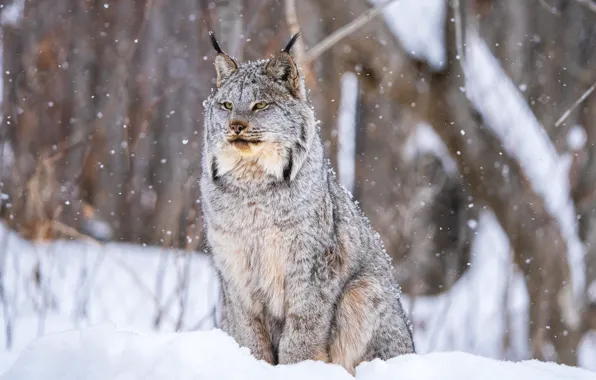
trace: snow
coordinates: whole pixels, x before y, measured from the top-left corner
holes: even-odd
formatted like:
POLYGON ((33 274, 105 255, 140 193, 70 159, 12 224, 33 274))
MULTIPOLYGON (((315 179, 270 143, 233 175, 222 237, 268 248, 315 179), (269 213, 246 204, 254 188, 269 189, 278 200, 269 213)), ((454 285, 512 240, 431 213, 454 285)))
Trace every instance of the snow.
MULTIPOLYGON (((415 57, 426 61, 429 65, 435 69, 439 69, 444 65, 445 57, 445 50, 442 42, 444 34, 443 30, 445 6, 445 0, 399 0, 386 7, 383 14, 388 26, 394 34, 401 42, 406 52, 415 57)), ((378 4, 385 1, 379 0, 371 0, 370 3, 374 4, 378 4)))
POLYGON ((358 80, 355 74, 349 72, 343 74, 341 80, 341 100, 339 108, 337 121, 338 139, 338 167, 339 179, 342 185, 350 192, 354 192, 355 174, 356 144, 356 112, 358 96, 358 80))
POLYGON ((584 147, 587 141, 587 135, 586 131, 583 127, 579 125, 574 125, 569 131, 567 137, 567 145, 571 151, 581 151, 584 147))
POLYGON ((587 297, 589 302, 596 303, 596 281, 593 281, 590 285, 587 290, 587 297))
POLYGON ((484 210, 480 215, 472 248, 470 268, 447 293, 436 296, 411 298, 404 295, 404 305, 410 312, 414 321, 415 343, 418 352, 448 351, 453 350, 470 352, 487 357, 516 359, 527 358, 528 347, 527 338, 527 325, 528 297, 522 275, 513 271, 510 256, 510 246, 507 236, 492 213, 484 210), (505 330, 509 330, 511 340, 508 346, 504 344, 505 330))
MULTIPOLYGON (((20 355, 23 361, 31 352, 24 348, 39 336, 78 328, 82 337, 93 330, 98 323, 109 323, 120 332, 107 345, 117 347, 120 341, 117 337, 142 335, 152 337, 154 345, 159 343, 157 336, 163 335, 166 341, 180 336, 181 342, 202 334, 172 335, 167 332, 209 329, 215 325, 215 317, 211 315, 217 300, 217 281, 207 257, 198 253, 192 254, 188 283, 181 282, 186 262, 179 257, 179 252, 151 247, 141 247, 123 244, 111 244, 101 247, 74 242, 58 242, 50 244, 31 244, 8 231, 9 240, 5 243, 0 233, 0 245, 8 243, 2 269, 12 334, 11 348, 6 348, 6 314, 1 314, 0 351, 0 373, 7 370, 20 355), (33 273, 38 264, 44 279, 41 289, 33 284, 33 273), (161 308, 166 316, 158 327, 153 326, 156 314, 161 308), (179 295, 186 293, 184 311, 181 315, 179 295), (44 293, 51 301, 47 307, 43 306, 44 293), (176 322, 180 317, 182 321, 179 329, 176 322)), ((520 359, 528 358, 527 335, 527 293, 521 275, 513 272, 509 256, 510 248, 507 238, 492 213, 484 211, 475 225, 477 233, 472 249, 471 267, 449 292, 436 297, 403 298, 404 306, 409 312, 414 326, 414 337, 418 352, 463 351, 494 358, 520 359), (511 344, 504 348, 504 329, 510 330, 511 344)), ((596 339, 586 338, 579 351, 581 366, 596 371, 596 339)), ((108 349, 95 342, 91 346, 97 352, 108 349)), ((136 350, 135 340, 128 345, 130 351, 136 350)), ((232 359, 233 353, 221 355, 232 359)))
MULTIPOLYGON (((113 380, 143 379, 147 380, 192 379, 256 379, 260 380, 275 379, 322 379, 338 380, 354 378, 340 366, 311 361, 307 361, 292 365, 272 366, 251 356, 248 349, 239 347, 235 341, 220 330, 179 333, 137 333, 119 330, 106 324, 81 330, 48 335, 34 342, 23 354, 11 369, 2 375, 1 380, 81 380, 113 380)), ((369 363, 363 363, 356 369, 356 379, 444 380, 493 379, 527 380, 532 379, 548 380, 563 379, 592 380, 596 378, 596 374, 581 369, 534 361, 516 363, 496 361, 463 353, 454 352, 423 355, 408 355, 391 359, 385 362, 377 359, 369 363)))
POLYGON ((22 21, 24 12, 24 6, 25 0, 17 0, 12 2, 5 6, 3 6, 2 13, 0 17, 0 23, 3 25, 9 25, 16 26, 22 21))
POLYGON ((447 173, 453 174, 457 172, 457 164, 450 154, 447 147, 431 126, 425 123, 421 123, 416 126, 414 131, 409 137, 404 150, 405 150, 406 159, 411 160, 418 156, 429 153, 438 157, 441 161, 447 173))
POLYGON ((25 346, 38 336, 53 332, 76 328, 81 328, 103 322, 111 322, 119 327, 141 330, 182 331, 213 327, 215 323, 214 309, 218 295, 218 283, 207 256, 203 254, 126 244, 111 243, 101 246, 78 242, 60 241, 49 244, 29 243, 0 224, 0 279, 4 289, 0 319, 0 372, 12 363, 25 346))
POLYGON ((583 336, 578 347, 578 361, 583 364, 583 368, 596 372, 596 331, 591 331, 583 336))

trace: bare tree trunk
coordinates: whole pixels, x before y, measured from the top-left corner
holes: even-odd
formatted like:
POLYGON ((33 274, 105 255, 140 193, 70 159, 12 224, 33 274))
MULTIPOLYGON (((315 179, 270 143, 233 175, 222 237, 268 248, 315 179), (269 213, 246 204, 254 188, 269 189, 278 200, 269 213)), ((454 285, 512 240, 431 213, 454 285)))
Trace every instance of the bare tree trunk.
POLYGON ((72 0, 71 4, 72 18, 72 34, 76 36, 72 41, 69 49, 68 64, 67 68, 70 77, 74 78, 70 85, 71 99, 73 111, 69 134, 69 143, 71 147, 65 159, 66 170, 61 173, 61 181, 65 186, 70 207, 65 209, 65 223, 79 230, 83 217, 83 205, 93 203, 90 198, 91 188, 83 189, 80 185, 94 179, 97 175, 95 167, 85 172, 83 163, 90 158, 93 131, 96 115, 94 111, 96 102, 93 91, 97 70, 93 28, 95 21, 92 16, 96 11, 94 2, 72 0))
POLYGON ((592 163, 596 157, 594 147, 596 140, 594 108, 596 104, 593 96, 567 117, 561 126, 555 126, 555 122, 596 80, 596 44, 596 13, 590 12, 579 2, 551 2, 506 0, 502 2, 489 1, 489 6, 481 10, 480 30, 511 78, 522 88, 537 117, 549 134, 558 151, 574 153, 571 173, 572 197, 576 206, 580 227, 580 236, 586 247, 586 287, 596 280, 596 204, 596 170, 592 163), (568 135, 575 124, 585 128, 587 140, 584 147, 574 147, 569 144, 568 135))
MULTIPOLYGON (((358 108, 358 137, 356 143, 356 168, 355 197, 362 205, 363 211, 369 218, 373 227, 379 232, 384 239, 385 247, 393 257, 403 257, 409 249, 408 244, 409 240, 404 241, 403 226, 400 222, 401 207, 406 207, 410 199, 402 195, 409 190, 408 186, 401 176, 407 176, 406 172, 409 168, 404 160, 403 149, 407 136, 408 118, 402 108, 391 104, 391 100, 378 93, 376 82, 361 80, 360 102, 358 108)), ((415 237, 429 242, 425 233, 418 231, 422 236, 415 237)))
POLYGON ((24 22, 17 27, 5 25, 4 44, 11 47, 4 55, 5 79, 4 127, 15 151, 16 161, 10 182, 12 210, 4 210, 16 228, 28 237, 43 238, 65 232, 72 238, 89 233, 87 219, 94 218, 105 221, 115 233, 115 238, 140 242, 150 241, 170 245, 185 245, 188 226, 194 226, 194 236, 200 236, 200 224, 195 223, 198 189, 195 183, 199 174, 202 113, 201 100, 208 96, 213 75, 211 62, 204 60, 202 52, 210 50, 204 12, 209 4, 195 1, 172 4, 161 0, 111 1, 36 0, 25 2, 25 20, 41 20, 36 23, 24 22))
MULTIPOLYGON (((338 131, 337 118, 341 96, 341 82, 342 74, 347 71, 353 71, 355 67, 351 67, 341 58, 336 46, 308 65, 307 87, 308 85, 312 102, 315 107, 317 116, 321 122, 321 135, 326 152, 333 168, 338 169, 338 131)), ((342 25, 332 19, 321 23, 315 22, 312 18, 312 14, 325 14, 328 4, 324 2, 312 1, 302 1, 297 3, 298 18, 300 22, 302 38, 307 48, 311 48, 342 25)))
POLYGON ((129 63, 128 56, 134 47, 133 41, 135 33, 132 28, 136 23, 135 5, 133 1, 102 1, 103 5, 98 6, 99 17, 98 21, 99 37, 96 37, 96 51, 100 60, 97 77, 97 86, 94 93, 97 100, 97 110, 95 124, 97 133, 94 137, 94 148, 98 151, 97 173, 98 181, 94 188, 93 203, 102 217, 112 225, 116 233, 115 238, 124 239, 123 220, 125 180, 130 165, 127 148, 123 143, 127 141, 127 115, 129 101, 127 87, 129 76, 129 63))
POLYGON ((155 115, 159 128, 155 129, 155 147, 152 180, 157 196, 156 208, 153 221, 155 232, 151 239, 154 243, 178 246, 181 237, 185 232, 184 222, 191 205, 189 190, 186 184, 191 173, 192 164, 200 160, 196 146, 200 143, 199 124, 202 118, 201 111, 201 96, 206 96, 205 91, 197 91, 200 87, 196 73, 200 63, 206 67, 208 62, 199 61, 199 39, 198 18, 200 14, 197 2, 192 0, 185 0, 174 3, 164 2, 156 17, 162 17, 161 24, 165 26, 162 49, 160 55, 162 83, 165 98, 155 115))
POLYGON ((7 95, 4 108, 7 112, 4 123, 15 153, 15 159, 11 187, 11 207, 9 221, 26 236, 37 239, 50 238, 51 223, 60 217, 62 210, 59 191, 57 187, 56 164, 62 158, 57 150, 68 135, 70 121, 73 109, 70 101, 68 72, 64 66, 67 61, 70 38, 71 20, 62 16, 68 13, 69 3, 51 4, 42 0, 25 2, 23 19, 35 19, 40 21, 35 23, 24 23, 16 28, 7 28, 5 41, 11 49, 4 52, 20 52, 19 55, 6 56, 5 62, 12 71, 6 71, 4 84, 7 95))
MULTIPOLYGON (((22 29, 15 25, 6 24, 2 26, 2 43, 3 47, 2 51, 3 79, 2 126, 1 137, 5 148, 10 142, 14 152, 14 146, 12 143, 16 138, 17 133, 15 125, 18 121, 19 113, 17 88, 22 85, 24 78, 24 74, 20 59, 22 54, 23 44, 21 38, 22 29)), ((2 193, 11 195, 13 203, 16 197, 21 196, 23 183, 23 176, 18 168, 25 165, 26 162, 21 161, 13 163, 12 167, 3 161, 2 166, 2 193), (10 173, 3 172, 10 170, 10 173)), ((16 217, 13 210, 7 209, 6 202, 2 202, 2 210, 4 215, 9 219, 16 217)))
POLYGON ((575 154, 572 173, 573 197, 576 207, 576 211, 579 217, 580 236, 585 245, 586 252, 585 256, 586 274, 586 289, 589 303, 584 316, 584 327, 596 330, 596 294, 589 292, 590 289, 595 289, 596 285, 596 166, 592 164, 596 158, 596 98, 593 94, 586 102, 580 112, 580 122, 586 130, 586 143, 584 149, 575 154))
MULTIPOLYGON (((481 116, 472 106, 460 88, 464 77, 458 63, 453 22, 447 21, 447 66, 442 73, 434 75, 431 81, 431 95, 433 107, 429 109, 429 117, 434 128, 446 143, 453 156, 457 158, 459 167, 475 198, 490 206, 509 237, 515 253, 515 260, 524 273, 530 296, 530 335, 534 357, 541 359, 555 359, 572 366, 577 363, 576 350, 579 339, 578 327, 567 320, 562 299, 568 299, 570 278, 565 241, 555 220, 546 210, 542 199, 532 191, 518 163, 503 153, 501 143, 483 123, 481 116), (553 344, 558 357, 549 358, 544 346, 549 342, 553 344), (506 176, 501 167, 509 167, 509 172, 506 176)), ((449 11, 446 20, 454 19, 454 13, 449 11)))

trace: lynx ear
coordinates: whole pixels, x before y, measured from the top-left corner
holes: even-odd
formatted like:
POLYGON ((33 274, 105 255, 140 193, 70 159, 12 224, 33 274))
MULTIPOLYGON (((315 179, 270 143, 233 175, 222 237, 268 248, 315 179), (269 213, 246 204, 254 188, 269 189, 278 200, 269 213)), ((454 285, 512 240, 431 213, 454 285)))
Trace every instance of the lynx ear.
POLYGON ((300 98, 305 98, 305 90, 303 80, 296 64, 289 52, 299 36, 299 33, 296 33, 289 42, 285 48, 270 59, 265 68, 266 73, 275 80, 281 82, 289 89, 293 96, 300 98))
POLYGON ((209 32, 211 39, 212 44, 214 48, 218 53, 216 57, 214 62, 217 74, 217 87, 219 88, 227 78, 229 78, 238 68, 236 61, 222 51, 217 41, 213 32, 209 32))

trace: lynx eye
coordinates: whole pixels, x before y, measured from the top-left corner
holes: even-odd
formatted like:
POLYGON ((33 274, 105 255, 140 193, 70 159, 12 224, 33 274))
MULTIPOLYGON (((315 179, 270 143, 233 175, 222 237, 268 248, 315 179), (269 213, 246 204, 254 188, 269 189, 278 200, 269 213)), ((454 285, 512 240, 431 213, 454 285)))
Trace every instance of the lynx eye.
POLYGON ((255 104, 254 103, 253 109, 256 110, 262 110, 268 107, 269 104, 265 102, 262 101, 255 104))
POLYGON ((222 108, 227 109, 225 110, 230 110, 230 112, 233 108, 233 104, 230 102, 226 101, 221 104, 222 108))

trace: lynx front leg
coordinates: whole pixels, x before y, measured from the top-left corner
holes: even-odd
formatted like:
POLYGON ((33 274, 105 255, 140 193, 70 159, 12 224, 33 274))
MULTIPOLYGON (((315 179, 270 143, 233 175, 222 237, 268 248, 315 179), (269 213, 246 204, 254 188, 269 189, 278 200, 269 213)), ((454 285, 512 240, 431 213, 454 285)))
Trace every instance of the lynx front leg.
POLYGON ((270 338, 264 324, 260 318, 245 310, 240 302, 233 302, 227 297, 223 306, 225 318, 225 323, 222 323, 222 328, 235 339, 240 346, 247 347, 255 358, 266 361, 271 364, 276 364, 270 338))
MULTIPOLYGON (((295 363, 306 360, 313 360, 329 362, 328 347, 328 339, 330 324, 329 311, 320 307, 322 300, 318 295, 312 294, 308 297, 312 300, 307 300, 300 306, 290 309, 289 313, 286 318, 284 330, 280 340, 279 351, 279 364, 288 364, 295 363)), ((306 290, 312 293, 317 291, 316 289, 311 288, 306 290)))
POLYGON ((286 308, 285 323, 279 346, 279 364, 286 364, 309 360, 329 361, 328 348, 328 341, 332 317, 333 301, 333 288, 322 271, 327 271, 326 267, 317 261, 317 257, 306 253, 302 254, 298 253, 295 257, 294 266, 287 277, 289 280, 286 286, 286 308))

